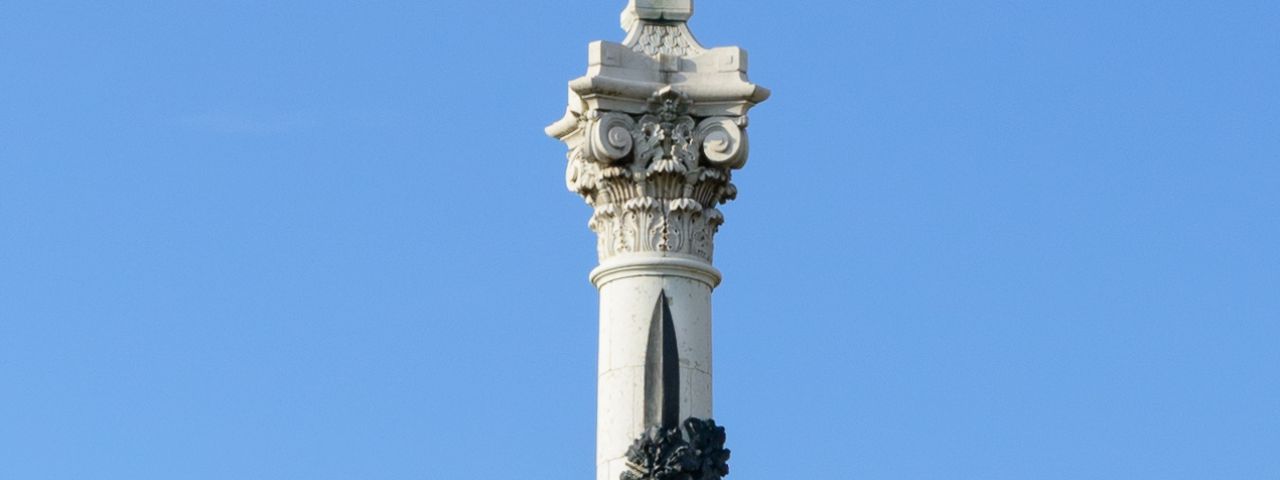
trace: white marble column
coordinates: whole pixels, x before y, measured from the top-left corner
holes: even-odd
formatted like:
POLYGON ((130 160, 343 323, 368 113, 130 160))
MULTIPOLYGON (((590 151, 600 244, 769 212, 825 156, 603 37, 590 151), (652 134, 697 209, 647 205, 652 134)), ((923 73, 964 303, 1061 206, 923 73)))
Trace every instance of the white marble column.
POLYGON ((679 411, 681 417, 712 418, 711 291, 719 282, 719 272, 707 264, 682 258, 647 254, 634 254, 606 262, 593 271, 591 278, 600 291, 600 336, 598 372, 597 461, 598 478, 617 480, 626 468, 624 455, 629 447, 644 431, 645 375, 647 340, 656 300, 663 292, 667 296, 675 327, 679 357, 679 411))
POLYGON ((692 0, 631 0, 621 18, 628 35, 623 43, 597 42, 590 44, 588 75, 569 82, 569 105, 564 118, 547 128, 548 134, 568 144, 567 188, 581 195, 594 210, 588 226, 598 234, 599 266, 589 276, 600 292, 600 327, 597 435, 597 480, 650 477, 627 452, 651 427, 672 428, 645 416, 646 405, 656 402, 652 392, 646 392, 646 378, 653 386, 655 351, 651 335, 662 295, 669 310, 678 365, 678 382, 664 374, 669 390, 678 391, 678 419, 711 419, 712 411, 711 293, 720 281, 720 273, 712 265, 714 236, 724 219, 717 207, 737 196, 730 176, 747 161, 746 111, 769 96, 768 90, 748 82, 746 52, 736 47, 708 49, 697 43, 685 22, 693 14, 692 0))

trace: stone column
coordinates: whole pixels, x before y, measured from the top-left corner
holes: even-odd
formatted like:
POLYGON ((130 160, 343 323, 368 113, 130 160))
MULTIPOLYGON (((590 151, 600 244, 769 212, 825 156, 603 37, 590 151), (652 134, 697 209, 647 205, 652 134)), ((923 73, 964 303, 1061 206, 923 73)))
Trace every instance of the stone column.
POLYGON ((697 43, 685 22, 693 14, 692 0, 631 0, 621 17, 627 36, 623 43, 594 42, 589 47, 587 75, 569 82, 569 106, 563 119, 546 128, 547 133, 569 145, 566 185, 595 209, 588 226, 598 234, 599 265, 589 276, 600 292, 600 336, 598 373, 597 480, 690 478, 718 479, 727 472, 723 430, 712 419, 711 293, 722 277, 712 265, 714 236, 724 219, 717 207, 737 196, 730 176, 747 162, 747 110, 769 97, 768 90, 747 81, 747 56, 739 47, 706 48, 697 43))

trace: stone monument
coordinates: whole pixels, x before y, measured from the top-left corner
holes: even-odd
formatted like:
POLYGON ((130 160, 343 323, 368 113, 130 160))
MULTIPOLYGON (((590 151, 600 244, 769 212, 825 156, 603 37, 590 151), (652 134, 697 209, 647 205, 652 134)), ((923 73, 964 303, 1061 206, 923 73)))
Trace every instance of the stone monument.
POLYGON ((693 14, 692 0, 631 0, 621 17, 627 36, 621 44, 599 41, 589 45, 587 75, 571 81, 566 115, 545 131, 569 146, 566 185, 595 210, 587 226, 598 234, 599 265, 589 276, 600 293, 600 323, 596 462, 598 480, 717 480, 728 473, 724 431, 712 418, 711 294, 722 276, 712 265, 714 236, 725 219, 716 207, 736 198, 731 172, 744 166, 748 158, 747 110, 768 98, 770 91, 747 81, 747 52, 735 47, 707 48, 697 43, 686 22, 693 14))

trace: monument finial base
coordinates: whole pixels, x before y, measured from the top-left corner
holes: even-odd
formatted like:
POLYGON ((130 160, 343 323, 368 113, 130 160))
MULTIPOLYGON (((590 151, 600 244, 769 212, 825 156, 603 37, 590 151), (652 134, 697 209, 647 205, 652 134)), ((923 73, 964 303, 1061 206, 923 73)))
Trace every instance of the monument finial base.
POLYGON ((685 22, 690 19, 693 13, 693 7, 692 0, 631 0, 621 16, 621 25, 624 30, 630 32, 637 21, 644 20, 652 21, 685 22))

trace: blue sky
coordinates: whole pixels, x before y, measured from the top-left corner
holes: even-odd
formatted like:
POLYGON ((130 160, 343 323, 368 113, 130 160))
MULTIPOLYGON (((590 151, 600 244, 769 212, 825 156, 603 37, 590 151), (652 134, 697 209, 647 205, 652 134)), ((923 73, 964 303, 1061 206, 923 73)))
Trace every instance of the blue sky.
MULTIPOLYGON (((623 38, 616 21, 623 1, 514 2, 142 1, 97 2, 42 0, 0 4, 0 479, 422 479, 593 478, 595 293, 584 277, 595 261, 586 205, 563 187, 564 147, 541 132, 563 113, 565 82, 584 72, 588 41, 623 38)), ((753 80, 775 91, 752 115, 752 160, 736 178, 741 199, 727 206, 716 255, 727 280, 715 294, 716 418, 728 427, 734 479, 1280 479, 1280 47, 1280 3, 1269 1, 896 2, 700 0, 692 26, 702 43, 748 48, 753 80)))

